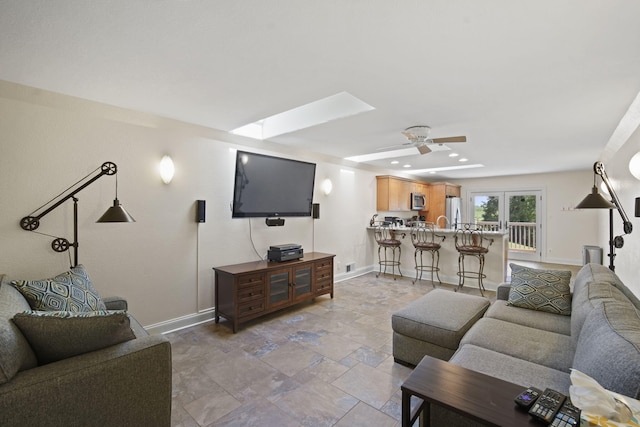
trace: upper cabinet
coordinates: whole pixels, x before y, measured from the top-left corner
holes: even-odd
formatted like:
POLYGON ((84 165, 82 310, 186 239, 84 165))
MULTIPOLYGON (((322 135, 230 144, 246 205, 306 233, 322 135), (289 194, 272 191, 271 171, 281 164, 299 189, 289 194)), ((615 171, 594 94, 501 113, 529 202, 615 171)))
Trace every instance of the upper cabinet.
POLYGON ((411 193, 420 193, 426 195, 426 206, 424 211, 420 211, 420 215, 425 215, 427 221, 434 222, 440 215, 444 215, 445 211, 445 201, 446 197, 460 197, 461 190, 459 185, 443 182, 429 183, 417 181, 387 175, 383 176, 377 176, 377 211, 411 211, 411 193))
POLYGON ((443 182, 429 183, 429 193, 430 207, 426 216, 426 221, 435 223, 438 217, 446 214, 446 197, 460 197, 461 191, 461 186, 443 182))
POLYGON ((428 183, 390 176, 377 176, 377 211, 411 211, 411 193, 419 193, 426 196, 426 204, 425 211, 429 209, 429 185, 428 183))
POLYGON ((390 176, 377 176, 377 211, 410 211, 410 194, 413 190, 413 181, 407 179, 390 176))

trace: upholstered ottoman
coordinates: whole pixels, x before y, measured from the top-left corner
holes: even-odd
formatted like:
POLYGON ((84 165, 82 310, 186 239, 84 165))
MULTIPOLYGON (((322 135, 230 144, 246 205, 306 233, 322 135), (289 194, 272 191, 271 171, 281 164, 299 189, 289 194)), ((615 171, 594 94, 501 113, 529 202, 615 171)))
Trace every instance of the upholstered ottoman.
POLYGON ((393 355, 396 362, 416 366, 426 354, 444 360, 448 360, 458 348, 461 339, 476 321, 482 317, 490 304, 489 300, 483 297, 453 292, 441 289, 435 289, 392 315, 393 343, 393 355))

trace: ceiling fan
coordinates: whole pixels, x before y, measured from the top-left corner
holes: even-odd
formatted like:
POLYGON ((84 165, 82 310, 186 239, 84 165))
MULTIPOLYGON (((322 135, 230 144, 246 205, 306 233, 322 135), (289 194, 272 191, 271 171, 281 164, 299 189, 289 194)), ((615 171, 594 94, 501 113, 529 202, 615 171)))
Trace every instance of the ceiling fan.
POLYGON ((439 138, 429 138, 429 134, 431 129, 429 126, 411 126, 400 132, 410 141, 401 145, 403 146, 408 145, 414 145, 421 154, 426 154, 432 151, 429 147, 430 144, 457 143, 462 142, 466 142, 466 136, 459 136, 439 138))

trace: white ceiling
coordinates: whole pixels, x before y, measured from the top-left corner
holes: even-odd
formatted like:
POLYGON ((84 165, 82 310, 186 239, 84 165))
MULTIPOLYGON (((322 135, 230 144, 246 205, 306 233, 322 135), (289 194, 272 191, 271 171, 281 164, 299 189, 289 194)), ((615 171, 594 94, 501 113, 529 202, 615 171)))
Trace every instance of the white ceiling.
MULTIPOLYGON (((591 168, 640 89, 640 2, 633 0, 549 0, 525 1, 493 0, 249 0, 0 0, 0 79, 173 118, 225 131, 345 91, 376 108, 372 111, 271 138, 273 142, 340 157, 370 154, 379 148, 407 142, 401 131, 412 125, 431 125, 431 137, 466 135, 468 143, 448 145, 471 163, 486 167, 437 173, 434 177, 451 179, 591 168)), ((417 154, 397 159, 412 165, 411 170, 459 164, 443 150, 422 156, 417 154)), ((374 163, 392 169, 388 158, 374 163)))

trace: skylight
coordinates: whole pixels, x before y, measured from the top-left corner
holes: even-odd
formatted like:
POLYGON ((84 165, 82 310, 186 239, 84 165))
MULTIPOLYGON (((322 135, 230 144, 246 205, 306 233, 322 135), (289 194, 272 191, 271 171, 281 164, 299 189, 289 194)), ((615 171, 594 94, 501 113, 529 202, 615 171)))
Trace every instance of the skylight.
POLYGON ((295 131, 373 110, 373 107, 360 100, 347 92, 340 93, 324 98, 263 119, 232 130, 231 133, 261 140, 295 131))

